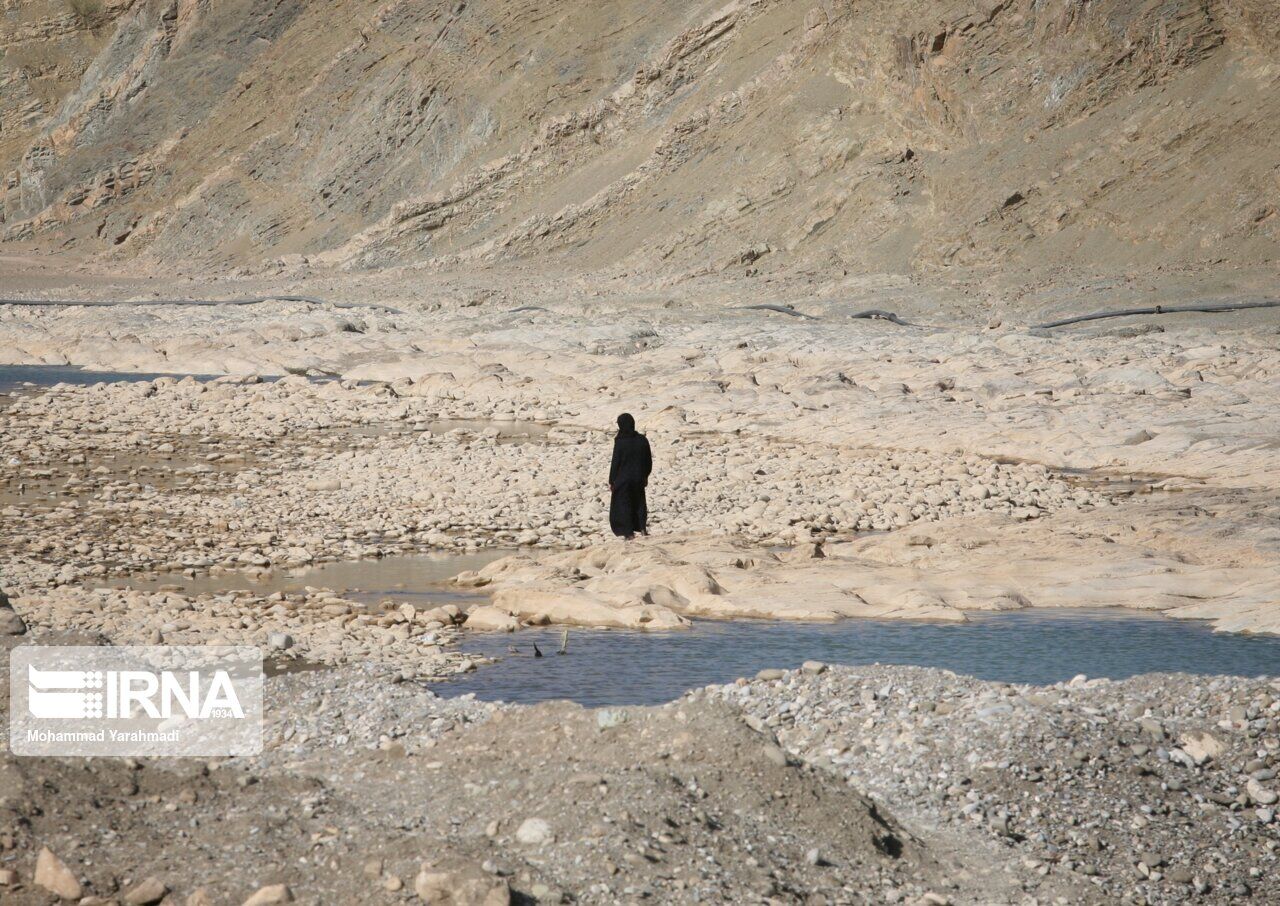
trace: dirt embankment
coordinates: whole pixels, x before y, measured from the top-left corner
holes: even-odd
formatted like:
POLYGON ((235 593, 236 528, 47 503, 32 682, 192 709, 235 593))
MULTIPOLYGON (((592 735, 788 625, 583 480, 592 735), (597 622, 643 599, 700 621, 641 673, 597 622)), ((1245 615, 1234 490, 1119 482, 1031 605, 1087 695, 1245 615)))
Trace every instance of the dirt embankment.
MULTIPOLYGON (((770 733, 751 730, 732 707, 687 699, 662 708, 588 711, 563 703, 499 709, 468 727, 452 713, 447 721, 408 723, 384 714, 382 747, 367 748, 364 737, 337 747, 333 736, 295 737, 260 758, 243 762, 12 759, 0 760, 0 813, 5 819, 0 868, 17 874, 2 893, 6 904, 48 904, 50 881, 96 902, 155 903, 169 890, 169 903, 242 903, 256 891, 287 886, 289 899, 266 897, 253 903, 438 903, 494 906, 509 903, 961 903, 1024 902, 1023 888, 1080 902, 1093 887, 1065 873, 1043 878, 978 837, 919 835, 831 772, 808 767, 785 754, 770 733), (45 847, 65 868, 38 875, 37 856, 45 847)), ((320 712, 362 715, 388 694, 440 703, 425 688, 361 685, 357 697, 326 675, 320 712)), ((308 676, 271 680, 271 712, 277 716, 304 708, 296 693, 308 676)))
POLYGON ((1280 684, 1273 680, 1156 674, 1117 682, 1081 678, 1047 687, 982 682, 941 671, 902 667, 830 668, 812 662, 799 671, 765 670, 754 680, 700 690, 662 707, 586 710, 564 703, 511 707, 452 698, 357 667, 268 679, 266 751, 257 758, 228 760, 0 759, 0 895, 6 904, 49 904, 52 889, 85 903, 249 903, 435 903, 498 906, 510 903, 877 903, 919 905, 1269 903, 1277 855, 1275 816, 1280 684))
POLYGON ((1277 235, 1275 143, 1280 117, 1275 16, 1266 2, 1003 0, 925 4, 824 2, 518 3, 499 0, 437 5, 365 0, 323 4, 137 0, 107 3, 103 23, 88 34, 51 2, 0 23, 0 78, 40 95, 39 104, 4 91, 5 139, 0 146, 0 216, 5 236, 158 265, 182 261, 221 270, 279 260, 361 267, 413 262, 449 267, 509 260, 555 260, 583 269, 667 274, 947 270, 957 268, 1075 266, 1097 271, 1274 264, 1277 235))

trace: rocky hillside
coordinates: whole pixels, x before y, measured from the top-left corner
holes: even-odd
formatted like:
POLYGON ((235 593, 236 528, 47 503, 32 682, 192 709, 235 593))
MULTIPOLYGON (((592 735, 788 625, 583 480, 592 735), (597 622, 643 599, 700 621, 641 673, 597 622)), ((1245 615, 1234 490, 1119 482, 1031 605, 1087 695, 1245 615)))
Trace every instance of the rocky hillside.
MULTIPOLYGON (((91 62, 110 36, 114 20, 128 7, 130 0, 112 0, 108 3, 88 1, 76 4, 61 0, 0 0, 0 167, 7 171, 14 167, 39 134, 62 100, 76 85, 91 62)), ((13 188, 11 175, 7 187, 13 188)))
POLYGON ((442 268, 532 258, 581 268, 677 275, 731 269, 938 271, 958 267, 1067 265, 1115 273, 1128 268, 1266 264, 1276 259, 1280 173, 1280 23, 1271 0, 862 0, 693 0, 679 5, 648 0, 334 0, 111 0, 90 28, 63 3, 3 1, 0 64, 0 229, 8 242, 51 244, 159 266, 178 260, 217 270, 280 261, 367 267, 416 262, 442 268))

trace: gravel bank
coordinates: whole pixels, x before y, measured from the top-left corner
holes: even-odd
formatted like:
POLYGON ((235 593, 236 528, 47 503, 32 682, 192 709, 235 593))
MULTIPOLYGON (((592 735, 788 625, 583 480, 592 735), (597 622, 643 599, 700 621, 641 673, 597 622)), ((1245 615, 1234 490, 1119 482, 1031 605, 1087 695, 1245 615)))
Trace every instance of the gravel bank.
POLYGON ((1146 903, 1254 901, 1277 902, 1274 879, 1280 848, 1276 811, 1280 754, 1280 680, 1149 674, 1120 682, 1080 678, 1045 688, 982 682, 935 670, 884 667, 827 669, 816 664, 806 671, 766 671, 761 679, 693 693, 741 707, 748 723, 804 762, 832 772, 926 826, 965 829, 987 837, 1042 876, 1074 874, 1096 888, 1096 902, 1146 903))

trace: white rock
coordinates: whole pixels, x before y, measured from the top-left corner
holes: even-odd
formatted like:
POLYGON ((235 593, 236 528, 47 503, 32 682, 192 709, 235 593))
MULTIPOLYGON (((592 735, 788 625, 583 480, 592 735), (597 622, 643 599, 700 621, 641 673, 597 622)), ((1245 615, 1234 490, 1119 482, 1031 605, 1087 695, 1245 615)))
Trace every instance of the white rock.
POLYGON ((541 845, 555 840, 549 823, 541 818, 527 818, 518 828, 515 835, 518 842, 527 845, 541 845))

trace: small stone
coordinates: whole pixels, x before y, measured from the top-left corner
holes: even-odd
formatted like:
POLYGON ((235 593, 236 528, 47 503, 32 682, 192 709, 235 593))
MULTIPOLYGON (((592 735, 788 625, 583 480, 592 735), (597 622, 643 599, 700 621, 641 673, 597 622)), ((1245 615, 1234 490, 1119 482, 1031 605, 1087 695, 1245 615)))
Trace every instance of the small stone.
POLYGON ((395 875, 388 875, 382 882, 383 889, 393 893, 400 891, 404 885, 402 879, 395 875))
POLYGON ((627 715, 625 711, 614 709, 601 709, 597 714, 597 726, 602 729, 607 729, 619 726, 627 721, 627 715))
POLYGON ((765 745, 762 749, 762 753, 767 760, 780 767, 784 767, 789 763, 785 752, 777 745, 765 745))
POLYGON ((124 902, 130 906, 149 906, 162 900, 168 892, 167 886, 152 875, 124 894, 124 902))
POLYGON ((72 900, 79 900, 83 893, 80 882, 66 865, 46 847, 41 849, 37 858, 34 880, 36 885, 42 887, 63 899, 72 900))
POLYGON ((780 669, 772 668, 767 668, 759 671, 756 675, 756 679, 762 681, 774 681, 783 679, 785 675, 785 671, 780 669))
POLYGON ((428 903, 439 902, 449 895, 453 879, 452 874, 448 872, 433 871, 424 866, 415 878, 414 889, 419 898, 428 903))
POLYGON ((1280 797, 1277 793, 1261 786, 1259 782, 1251 778, 1246 784, 1246 791, 1254 803, 1263 806, 1274 805, 1280 797))
POLYGON ((811 675, 819 675, 827 671, 828 665, 822 662, 813 660, 808 660, 803 663, 801 668, 804 673, 811 675))
POLYGON ((1158 853, 1150 852, 1146 852, 1139 855, 1139 863, 1145 866, 1149 869, 1154 869, 1164 864, 1164 857, 1158 853))
POLYGON ((271 632, 268 637, 268 648, 272 650, 288 650, 294 646, 294 639, 290 634, 283 632, 271 632))
POLYGON ((0 870, 0 886, 14 886, 18 881, 18 873, 13 869, 6 868, 0 870))
POLYGON ((539 845, 550 842, 555 838, 547 821, 540 818, 527 818, 518 828, 515 835, 518 842, 527 845, 539 845))
POLYGON ((189 894, 185 901, 185 906, 214 906, 213 900, 207 889, 203 887, 198 887, 189 894))
POLYGON ((25 623, 12 607, 6 595, 0 591, 0 635, 22 635, 28 630, 25 623))
POLYGON ((452 904, 456 906, 509 906, 511 899, 511 891, 506 881, 486 874, 479 869, 472 868, 456 871, 442 871, 423 864, 415 879, 414 892, 427 904, 452 904))
POLYGON ((1144 735, 1153 741, 1158 743, 1163 740, 1165 735, 1163 726, 1157 721, 1147 718, 1145 718, 1139 721, 1139 725, 1144 735))
POLYGON ((289 903, 293 901, 292 892, 286 884, 275 884, 262 887, 241 904, 244 906, 275 906, 275 904, 289 903))
POLYGON ((1189 755, 1198 766, 1217 758, 1221 755, 1225 747, 1221 741, 1209 733, 1188 733, 1180 738, 1180 748, 1189 755))
POLYGON ((806 852, 805 857, 806 863, 812 866, 818 866, 824 864, 820 850, 817 848, 811 848, 806 852))

